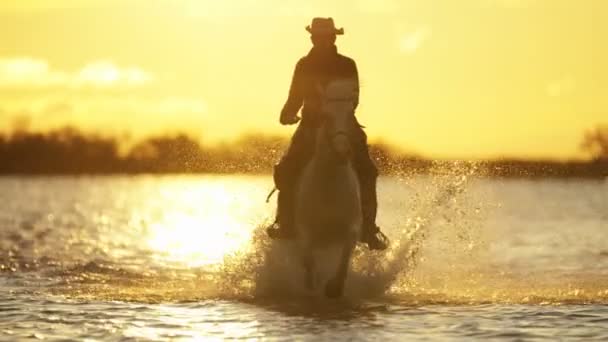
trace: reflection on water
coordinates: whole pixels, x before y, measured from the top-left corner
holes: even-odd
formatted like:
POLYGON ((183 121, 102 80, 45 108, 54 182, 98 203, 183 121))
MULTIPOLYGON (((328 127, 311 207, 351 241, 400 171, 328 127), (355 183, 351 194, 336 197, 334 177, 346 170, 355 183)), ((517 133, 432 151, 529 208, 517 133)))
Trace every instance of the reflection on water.
POLYGON ((373 253, 358 247, 343 300, 327 301, 304 290, 300 265, 291 243, 274 243, 265 237, 262 227, 273 217, 274 205, 265 203, 265 197, 272 184, 270 177, 219 176, 0 178, 0 211, 0 315, 0 340, 41 333, 45 337, 163 339, 229 338, 282 336, 356 338, 352 331, 365 331, 366 337, 391 338, 405 334, 441 338, 472 336, 526 338, 549 336, 607 337, 608 309, 608 181, 501 181, 470 178, 476 169, 463 167, 448 175, 416 178, 386 178, 379 181, 380 224, 394 242, 387 253, 373 253))
POLYGON ((261 210, 260 204, 263 200, 257 187, 244 186, 243 182, 220 182, 212 180, 208 180, 195 184, 188 182, 176 182, 163 191, 160 200, 166 205, 159 220, 149 225, 146 240, 149 247, 156 253, 156 257, 164 261, 180 262, 184 265, 192 267, 196 266, 220 264, 225 256, 243 248, 250 239, 255 223, 251 218, 264 214, 263 210, 256 215, 256 210, 261 210))

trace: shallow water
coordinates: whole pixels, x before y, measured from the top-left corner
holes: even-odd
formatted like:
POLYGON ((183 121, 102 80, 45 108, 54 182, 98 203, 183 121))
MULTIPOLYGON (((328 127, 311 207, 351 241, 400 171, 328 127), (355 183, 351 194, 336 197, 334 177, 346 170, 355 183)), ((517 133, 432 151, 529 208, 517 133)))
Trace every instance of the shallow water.
POLYGON ((0 340, 39 339, 145 340, 246 338, 251 339, 438 339, 468 340, 472 337, 515 339, 608 339, 608 181, 492 180, 475 177, 476 170, 467 166, 453 169, 448 175, 382 178, 379 185, 380 207, 379 222, 393 241, 392 249, 384 253, 373 253, 358 248, 342 300, 328 300, 302 287, 302 272, 289 243, 270 243, 260 228, 271 219, 274 205, 263 203, 272 179, 261 176, 24 177, 0 177, 0 296, 0 340))

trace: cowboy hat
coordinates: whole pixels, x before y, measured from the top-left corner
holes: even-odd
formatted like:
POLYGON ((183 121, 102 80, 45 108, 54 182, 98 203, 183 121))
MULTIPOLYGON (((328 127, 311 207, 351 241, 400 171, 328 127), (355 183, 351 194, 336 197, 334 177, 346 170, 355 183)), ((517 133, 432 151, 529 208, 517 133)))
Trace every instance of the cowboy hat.
POLYGON ((337 29, 334 23, 333 18, 322 18, 316 17, 318 18, 313 18, 311 25, 308 25, 306 28, 307 31, 312 34, 330 34, 343 35, 344 33, 344 28, 337 29))

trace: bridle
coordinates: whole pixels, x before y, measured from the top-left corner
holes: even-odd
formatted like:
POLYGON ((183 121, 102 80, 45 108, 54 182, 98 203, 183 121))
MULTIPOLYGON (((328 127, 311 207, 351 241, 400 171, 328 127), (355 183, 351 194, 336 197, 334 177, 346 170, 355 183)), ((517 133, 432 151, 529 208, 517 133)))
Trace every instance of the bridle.
MULTIPOLYGON (((325 137, 330 144, 329 145, 333 152, 337 152, 333 143, 332 142, 337 138, 341 136, 345 136, 349 142, 350 140, 350 135, 348 131, 343 129, 335 131, 331 131, 325 128, 325 137)), ((324 102, 351 102, 353 101, 352 97, 334 97, 330 98, 326 98, 324 102)), ((322 117, 324 121, 328 119, 329 113, 323 113, 322 117)))
MULTIPOLYGON (((321 96, 320 100, 323 107, 328 103, 349 103, 353 105, 352 112, 348 114, 354 119, 354 98, 352 94, 348 95, 343 91, 329 95, 323 88, 320 84, 317 84, 317 88, 321 96)), ((346 137, 347 140, 350 144, 351 138, 348 129, 342 129, 335 131, 330 131, 326 125, 331 114, 330 114, 322 110, 321 117, 323 123, 323 120, 325 124, 323 129, 326 131, 323 133, 329 144, 331 150, 336 153, 340 153, 336 149, 336 147, 334 143, 335 139, 342 136, 346 137)))

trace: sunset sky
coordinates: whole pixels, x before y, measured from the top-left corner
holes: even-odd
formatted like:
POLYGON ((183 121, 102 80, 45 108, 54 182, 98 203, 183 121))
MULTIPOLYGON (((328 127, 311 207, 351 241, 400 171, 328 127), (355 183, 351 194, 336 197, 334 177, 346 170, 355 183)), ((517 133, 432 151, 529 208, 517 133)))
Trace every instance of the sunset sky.
POLYGON ((332 16, 346 34, 338 39, 338 51, 357 60, 362 84, 361 103, 357 114, 373 141, 381 140, 408 151, 439 158, 491 158, 500 156, 561 159, 586 157, 578 148, 584 131, 608 120, 608 0, 311 0, 1 0, 0 5, 0 130, 7 131, 19 124, 42 130, 69 125, 106 134, 130 134, 133 139, 154 133, 185 131, 208 143, 229 140, 248 132, 290 135, 294 127, 280 127, 277 117, 286 97, 294 65, 311 47, 305 28, 313 16, 332 16))

